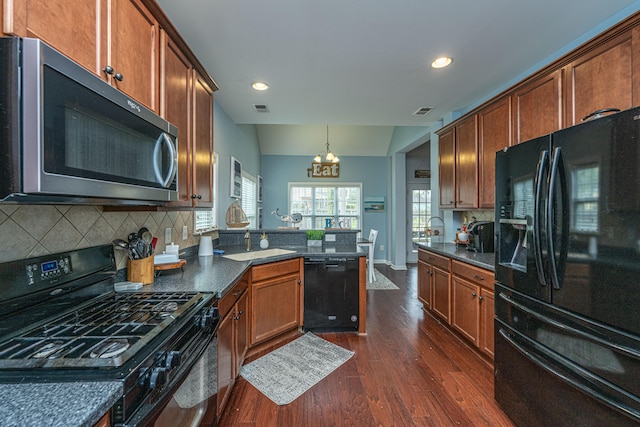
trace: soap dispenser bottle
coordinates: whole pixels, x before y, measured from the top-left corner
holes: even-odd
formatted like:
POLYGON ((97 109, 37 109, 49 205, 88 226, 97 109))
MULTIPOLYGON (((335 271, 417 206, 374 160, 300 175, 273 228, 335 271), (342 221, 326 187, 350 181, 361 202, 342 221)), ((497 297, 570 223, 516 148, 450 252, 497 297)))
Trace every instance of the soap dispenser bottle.
POLYGON ((267 249, 269 246, 269 244, 267 236, 265 232, 263 232, 261 236, 260 243, 260 248, 263 249, 267 249))

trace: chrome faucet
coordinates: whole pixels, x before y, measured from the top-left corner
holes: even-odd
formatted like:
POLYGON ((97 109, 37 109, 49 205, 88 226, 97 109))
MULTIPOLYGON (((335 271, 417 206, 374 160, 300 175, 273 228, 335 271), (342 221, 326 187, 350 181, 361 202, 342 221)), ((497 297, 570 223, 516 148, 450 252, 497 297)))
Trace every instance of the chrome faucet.
POLYGON ((246 244, 246 250, 249 251, 250 251, 251 247, 251 238, 249 230, 247 230, 244 236, 244 237, 246 244))

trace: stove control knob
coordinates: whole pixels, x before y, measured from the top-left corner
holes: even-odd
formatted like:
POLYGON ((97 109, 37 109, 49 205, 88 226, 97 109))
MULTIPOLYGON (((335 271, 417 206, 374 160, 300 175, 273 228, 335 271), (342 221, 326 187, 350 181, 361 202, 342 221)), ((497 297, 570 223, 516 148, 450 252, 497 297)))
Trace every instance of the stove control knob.
POLYGON ((157 367, 152 370, 150 377, 150 381, 149 385, 152 390, 161 388, 165 384, 166 380, 166 368, 162 367, 157 367))
POLYGON ((181 361, 181 352, 179 351, 170 351, 167 355, 165 362, 165 368, 169 370, 170 370, 180 365, 181 361))

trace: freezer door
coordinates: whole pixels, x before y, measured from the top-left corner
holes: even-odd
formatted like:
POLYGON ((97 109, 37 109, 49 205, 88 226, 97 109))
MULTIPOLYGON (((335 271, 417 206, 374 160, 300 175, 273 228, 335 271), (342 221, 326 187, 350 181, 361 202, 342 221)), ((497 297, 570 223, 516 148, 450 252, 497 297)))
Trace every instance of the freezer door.
POLYGON ((497 237, 495 272, 497 281, 531 296, 549 302, 551 297, 549 271, 549 256, 546 241, 546 209, 548 200, 548 177, 551 163, 550 144, 551 139, 549 135, 511 147, 496 154, 496 192, 495 224, 497 237))
POLYGON ((507 413, 519 425, 535 426, 564 425, 596 426, 613 425, 619 426, 634 425, 640 422, 640 383, 636 380, 640 375, 640 342, 616 331, 571 315, 555 308, 498 285, 496 289, 495 354, 495 396, 507 413))
POLYGON ((556 181, 551 190, 549 214, 551 245, 548 249, 556 263, 550 264, 550 274, 557 273, 553 285, 552 303, 576 313, 636 334, 640 336, 640 324, 637 313, 640 306, 640 204, 640 109, 636 108, 578 125, 553 134, 553 165, 557 167, 556 181))

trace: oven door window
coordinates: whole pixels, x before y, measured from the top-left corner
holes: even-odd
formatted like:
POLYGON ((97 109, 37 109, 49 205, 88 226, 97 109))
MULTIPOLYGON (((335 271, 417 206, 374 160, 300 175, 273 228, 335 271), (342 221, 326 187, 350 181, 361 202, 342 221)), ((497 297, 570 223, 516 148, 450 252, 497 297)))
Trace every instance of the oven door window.
MULTIPOLYGON (((176 142, 173 137, 133 112, 120 106, 49 67, 44 66, 44 108, 44 141, 43 164, 45 174, 54 174, 157 188, 175 188, 175 174, 176 142)), ((132 110, 138 106, 132 103, 132 110)))
POLYGON ((173 394, 170 400, 154 423, 154 427, 197 426, 203 423, 210 425, 216 420, 217 402, 217 339, 214 337, 201 357, 195 364, 181 385, 173 394))

